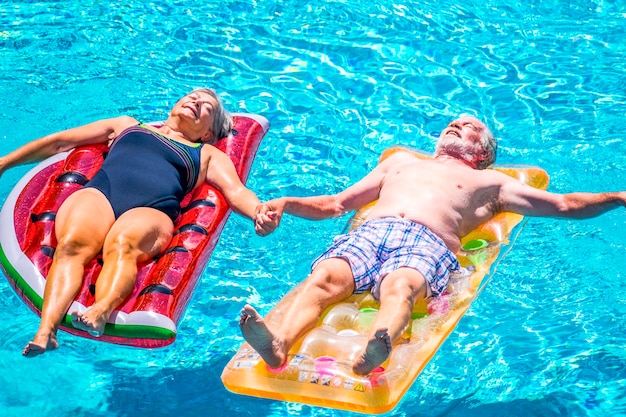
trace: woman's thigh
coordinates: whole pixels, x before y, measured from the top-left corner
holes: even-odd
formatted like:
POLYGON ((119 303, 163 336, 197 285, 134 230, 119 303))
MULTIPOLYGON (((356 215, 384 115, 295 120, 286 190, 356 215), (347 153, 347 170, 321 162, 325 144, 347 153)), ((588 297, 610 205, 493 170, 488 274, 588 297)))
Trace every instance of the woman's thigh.
POLYGON ((77 191, 71 195, 63 202, 58 211, 55 220, 55 231, 58 242, 69 243, 79 246, 88 246, 93 247, 97 251, 102 245, 109 231, 115 220, 113 211, 110 204, 104 195, 96 189, 86 188, 77 191))
POLYGON ((103 251, 114 250, 120 247, 135 252, 133 256, 139 261, 144 261, 159 255, 167 246, 172 238, 174 227, 172 220, 164 213, 155 209, 146 207, 138 207, 130 210, 124 213, 115 221, 108 234, 104 243, 103 251))

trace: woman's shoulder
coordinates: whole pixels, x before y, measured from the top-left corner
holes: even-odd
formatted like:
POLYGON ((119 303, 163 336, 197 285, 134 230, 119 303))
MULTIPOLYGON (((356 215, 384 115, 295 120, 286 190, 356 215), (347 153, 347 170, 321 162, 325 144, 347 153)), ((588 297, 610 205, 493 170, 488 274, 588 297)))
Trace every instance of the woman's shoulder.
POLYGON ((202 157, 212 160, 219 160, 223 158, 229 159, 225 153, 216 147, 208 143, 203 143, 201 146, 201 153, 202 157))
POLYGON ((104 120, 108 127, 112 132, 110 139, 114 139, 118 136, 125 130, 131 127, 140 125, 140 122, 134 118, 130 116, 120 116, 104 120))
POLYGON ((115 130, 120 131, 133 126, 137 126, 141 124, 138 120, 130 116, 124 115, 108 119, 107 120, 115 130))

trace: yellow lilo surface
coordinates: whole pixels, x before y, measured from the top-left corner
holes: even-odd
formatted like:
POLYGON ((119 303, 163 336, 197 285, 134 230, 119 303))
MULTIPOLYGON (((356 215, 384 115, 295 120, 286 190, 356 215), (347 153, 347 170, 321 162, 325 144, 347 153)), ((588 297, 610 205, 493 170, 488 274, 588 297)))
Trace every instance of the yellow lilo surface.
MULTIPOLYGON (((504 245, 509 245, 514 228, 523 220, 523 216, 511 213, 501 213, 462 238, 463 248, 457 255, 462 268, 461 272, 452 276, 446 294, 415 304, 412 321, 402 337, 395 342, 390 357, 383 365, 368 376, 355 375, 351 369, 353 361, 366 343, 373 318, 378 308, 378 302, 368 293, 355 295, 328 308, 321 317, 316 327, 303 336, 291 350, 285 367, 279 371, 270 371, 260 356, 245 342, 223 370, 222 380, 227 389, 240 394, 366 413, 384 413, 394 408, 412 383, 458 323, 494 271, 497 263, 505 254, 500 252, 504 245)), ((536 188, 546 189, 549 182, 548 174, 541 168, 529 166, 491 167, 536 188)), ((293 288, 265 319, 274 324, 290 318, 281 315, 282 305, 295 293, 293 288)), ((419 158, 432 158, 418 151, 402 147, 392 147, 381 155, 380 162, 394 152, 410 152, 419 158)), ((350 227, 358 227, 370 206, 365 206, 356 213, 350 227)))

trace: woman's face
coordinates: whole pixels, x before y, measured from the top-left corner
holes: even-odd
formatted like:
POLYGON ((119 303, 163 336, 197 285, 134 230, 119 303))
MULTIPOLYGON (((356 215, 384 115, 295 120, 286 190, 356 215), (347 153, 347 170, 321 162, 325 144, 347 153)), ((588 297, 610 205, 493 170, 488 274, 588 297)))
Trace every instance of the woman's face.
POLYGON ((189 132, 190 137, 200 138, 204 141, 212 138, 213 134, 212 130, 214 119, 215 111, 218 105, 217 100, 209 94, 201 91, 195 91, 180 99, 176 104, 172 110, 172 115, 175 115, 184 120, 191 122, 183 125, 192 127, 194 132, 189 132))

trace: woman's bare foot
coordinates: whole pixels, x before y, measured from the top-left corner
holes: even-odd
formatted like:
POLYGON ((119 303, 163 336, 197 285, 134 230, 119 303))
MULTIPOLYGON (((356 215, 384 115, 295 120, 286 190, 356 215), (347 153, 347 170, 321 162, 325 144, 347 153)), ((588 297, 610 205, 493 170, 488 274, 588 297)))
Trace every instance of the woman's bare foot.
POLYGON ((108 316, 94 311, 95 309, 92 307, 82 313, 75 311, 71 313, 71 320, 74 327, 87 332, 91 335, 99 338, 104 332, 108 316))
POLYGON ((353 365, 353 372, 359 375, 367 375, 383 363, 388 358, 392 348, 392 342, 386 327, 378 330, 368 342, 363 352, 353 365))
POLYGON ((267 327, 264 321, 253 307, 249 305, 245 305, 241 312, 239 325, 245 340, 256 350, 270 368, 278 368, 283 365, 287 357, 287 353, 280 342, 274 336, 267 327))
POLYGON ((52 333, 48 334, 36 334, 32 341, 31 341, 23 348, 22 355, 26 357, 34 357, 42 354, 49 350, 53 350, 58 349, 59 345, 55 334, 52 333))

